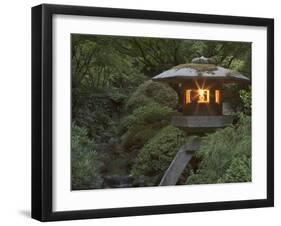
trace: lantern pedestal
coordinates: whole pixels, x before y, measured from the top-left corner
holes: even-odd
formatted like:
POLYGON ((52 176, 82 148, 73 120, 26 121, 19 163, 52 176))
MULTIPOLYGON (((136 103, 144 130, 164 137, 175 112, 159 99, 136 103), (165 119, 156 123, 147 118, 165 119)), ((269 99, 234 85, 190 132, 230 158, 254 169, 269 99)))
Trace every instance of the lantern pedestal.
POLYGON ((224 115, 220 116, 173 116, 172 119, 171 124, 176 127, 178 127, 187 131, 196 132, 209 132, 215 130, 213 129, 222 128, 231 125, 233 121, 233 117, 229 115, 224 115))
POLYGON ((176 155, 174 159, 171 163, 169 167, 166 171, 160 182, 159 186, 162 186, 175 185, 179 179, 183 171, 184 170, 194 154, 194 152, 198 150, 200 147, 201 142, 201 138, 199 137, 193 137, 184 145, 180 148, 176 155))

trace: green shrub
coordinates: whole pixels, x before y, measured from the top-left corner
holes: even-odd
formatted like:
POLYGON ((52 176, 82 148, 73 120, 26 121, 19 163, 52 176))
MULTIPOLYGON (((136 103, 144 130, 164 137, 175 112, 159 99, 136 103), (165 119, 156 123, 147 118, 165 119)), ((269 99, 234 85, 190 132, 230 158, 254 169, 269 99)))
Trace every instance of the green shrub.
POLYGON ((102 93, 94 93, 88 100, 86 105, 78 109, 72 117, 73 121, 77 126, 81 127, 86 128, 88 133, 89 137, 94 138, 96 143, 107 142, 115 133, 114 128, 113 114, 118 114, 111 100, 106 96, 102 93))
POLYGON ((251 97, 251 89, 249 90, 241 90, 239 91, 240 97, 243 103, 243 112, 248 115, 251 115, 252 102, 251 97))
POLYGON ((129 99, 127 102, 126 106, 129 111, 132 111, 137 108, 141 106, 147 105, 154 102, 158 103, 164 106, 169 106, 167 107, 175 108, 177 104, 177 100, 178 98, 176 93, 171 87, 166 84, 158 82, 153 82, 152 80, 148 80, 139 86, 129 99))
POLYGON ((125 118, 122 122, 120 127, 121 133, 125 132, 122 138, 122 143, 124 147, 128 150, 137 149, 141 148, 142 146, 162 128, 170 123, 171 114, 174 112, 171 108, 162 106, 156 103, 152 103, 148 105, 140 107, 134 110, 132 114, 125 118))
POLYGON ((233 159, 229 167, 224 175, 218 181, 219 183, 223 183, 240 182, 251 181, 251 159, 245 155, 241 155, 243 156, 239 156, 233 159))
POLYGON ((144 125, 157 123, 158 124, 164 121, 170 121, 171 114, 175 111, 174 110, 170 108, 165 106, 161 106, 160 104, 151 102, 153 103, 151 103, 147 105, 141 106, 135 109, 132 114, 127 117, 123 119, 122 124, 121 122, 122 129, 127 130, 135 126, 136 125, 144 125))
POLYGON ((251 156, 251 118, 248 116, 240 115, 240 119, 237 125, 225 128, 207 136, 203 141, 202 145, 197 153, 197 157, 202 159, 198 169, 196 172, 191 172, 191 175, 187 179, 187 184, 203 184, 233 181, 234 175, 229 171, 238 172, 244 176, 239 180, 249 181, 251 177, 251 169, 247 169, 248 165, 247 160, 249 163, 251 156), (240 162, 243 166, 239 166, 240 162))
POLYGON ((167 126, 164 128, 152 138, 148 141, 140 151, 134 164, 131 172, 136 183, 143 183, 143 186, 153 186, 158 185, 164 173, 167 169, 180 147, 186 142, 186 136, 184 132, 179 129, 172 126, 167 126))
POLYGON ((97 154, 95 150, 95 145, 93 141, 89 139, 87 135, 87 131, 85 128, 79 127, 73 124, 72 127, 72 138, 71 142, 72 150, 71 156, 72 176, 72 189, 77 190, 75 189, 79 189, 100 188, 102 181, 99 172, 99 167, 98 158, 97 154))

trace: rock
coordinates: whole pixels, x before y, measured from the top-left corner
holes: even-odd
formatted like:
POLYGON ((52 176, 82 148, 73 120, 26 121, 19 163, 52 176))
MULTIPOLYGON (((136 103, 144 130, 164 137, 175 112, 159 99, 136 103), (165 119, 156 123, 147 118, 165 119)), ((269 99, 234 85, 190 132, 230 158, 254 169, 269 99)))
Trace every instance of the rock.
POLYGON ((131 175, 119 175, 115 176, 104 176, 104 180, 103 185, 104 188, 123 188, 132 187, 132 185, 133 179, 131 175))
POLYGON ((119 144, 120 143, 120 139, 115 137, 111 137, 109 140, 109 144, 119 144))

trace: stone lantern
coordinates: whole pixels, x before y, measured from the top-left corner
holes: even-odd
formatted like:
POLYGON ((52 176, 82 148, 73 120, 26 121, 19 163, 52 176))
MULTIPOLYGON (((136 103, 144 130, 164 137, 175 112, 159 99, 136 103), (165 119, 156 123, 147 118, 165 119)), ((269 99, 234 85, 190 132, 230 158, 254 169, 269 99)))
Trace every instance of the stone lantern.
POLYGON ((191 63, 183 64, 174 67, 152 78, 153 81, 166 82, 178 93, 179 108, 180 114, 172 117, 171 124, 184 130, 190 135, 200 135, 194 137, 181 147, 174 158, 161 180, 159 186, 174 185, 176 184, 180 176, 195 152, 200 148, 201 140, 201 136, 213 131, 217 128, 221 128, 233 123, 233 118, 231 114, 224 114, 226 105, 224 101, 223 84, 230 83, 249 83, 250 81, 247 77, 235 71, 225 68, 216 65, 214 61, 209 58, 202 57, 193 59, 191 63))
POLYGON ((247 77, 235 71, 225 68, 216 65, 211 58, 200 57, 193 59, 191 63, 181 64, 161 73, 152 78, 153 81, 166 82, 178 93, 179 105, 179 110, 183 114, 172 118, 172 125, 186 129, 188 131, 206 132, 211 129, 223 127, 231 124, 233 120, 231 115, 223 115, 224 102, 223 95, 223 84, 228 83, 249 83, 250 81, 247 77))

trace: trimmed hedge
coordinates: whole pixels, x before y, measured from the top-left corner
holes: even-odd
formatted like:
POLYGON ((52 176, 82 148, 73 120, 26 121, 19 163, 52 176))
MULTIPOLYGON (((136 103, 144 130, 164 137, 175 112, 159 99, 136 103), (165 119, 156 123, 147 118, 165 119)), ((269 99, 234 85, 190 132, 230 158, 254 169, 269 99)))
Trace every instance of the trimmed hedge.
POLYGON ((140 107, 134 110, 131 115, 125 118, 121 124, 120 130, 126 131, 122 138, 122 143, 124 147, 128 150, 139 149, 162 128, 170 123, 171 115, 173 111, 171 108, 162 106, 156 103, 152 103, 148 105, 140 107))
POLYGON ((158 133, 152 138, 148 141, 140 151, 138 155, 135 163, 133 166, 131 173, 133 177, 136 184, 142 183, 142 186, 153 186, 158 185, 164 173, 167 169, 180 147, 186 142, 187 138, 184 132, 181 130, 172 126, 166 126, 158 133))
POLYGON ((176 93, 171 87, 166 84, 158 82, 153 82, 152 80, 148 80, 139 86, 129 99, 126 104, 127 110, 131 111, 131 112, 138 107, 148 105, 155 102, 161 105, 166 106, 171 108, 175 108, 178 102, 178 98, 176 93))

